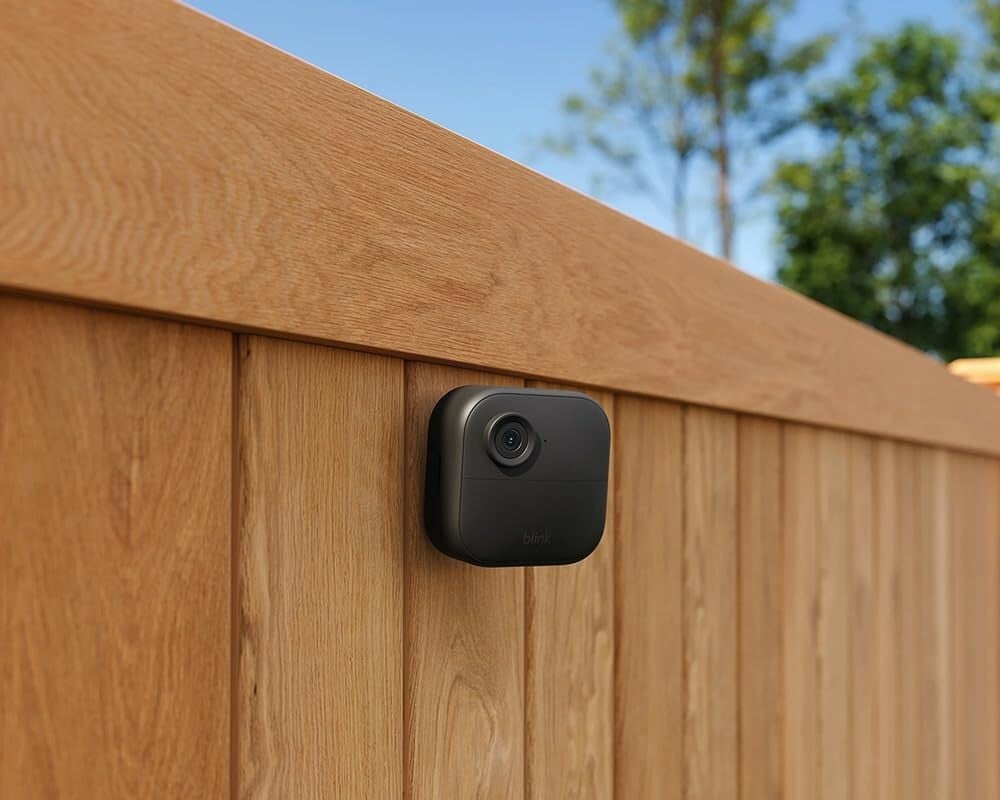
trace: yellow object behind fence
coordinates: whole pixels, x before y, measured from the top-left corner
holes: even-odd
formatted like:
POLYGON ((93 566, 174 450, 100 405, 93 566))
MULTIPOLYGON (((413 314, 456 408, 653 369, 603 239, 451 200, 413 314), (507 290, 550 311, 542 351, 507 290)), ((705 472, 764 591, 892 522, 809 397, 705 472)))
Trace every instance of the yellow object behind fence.
POLYGON ((973 383, 990 387, 998 394, 1000 394, 1000 358, 970 358, 955 360, 949 364, 949 371, 973 383))

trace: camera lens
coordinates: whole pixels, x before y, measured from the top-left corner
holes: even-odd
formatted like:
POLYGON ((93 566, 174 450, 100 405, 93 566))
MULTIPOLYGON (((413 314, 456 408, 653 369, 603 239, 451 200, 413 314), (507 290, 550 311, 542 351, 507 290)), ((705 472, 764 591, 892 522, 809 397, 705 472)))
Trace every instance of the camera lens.
POLYGON ((523 425, 517 422, 509 422, 499 427, 497 435, 497 443, 499 448, 503 454, 509 457, 515 457, 525 448, 526 438, 523 425))
POLYGON ((486 442, 490 457, 502 467, 515 467, 526 463, 531 457, 536 448, 536 438, 529 423, 523 418, 514 414, 503 414, 493 420, 488 427, 486 442))

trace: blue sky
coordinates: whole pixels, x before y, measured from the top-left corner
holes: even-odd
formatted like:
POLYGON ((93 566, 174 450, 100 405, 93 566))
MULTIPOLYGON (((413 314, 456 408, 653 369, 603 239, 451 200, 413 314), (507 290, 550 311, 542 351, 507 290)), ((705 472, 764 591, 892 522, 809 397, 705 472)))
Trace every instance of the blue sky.
MULTIPOLYGON (((510 0, 506 3, 384 0, 285 0, 275 3, 240 0, 193 0, 193 6, 460 134, 589 194, 593 165, 540 156, 532 141, 561 127, 560 100, 567 93, 585 87, 588 68, 600 59, 603 45, 618 30, 609 0, 550 1, 510 0)), ((880 0, 858 3, 866 30, 877 33, 890 30, 905 20, 931 21, 944 30, 968 31, 968 6, 960 0, 880 0)), ((741 222, 736 244, 735 263, 754 274, 770 278, 774 264, 769 208, 762 206, 741 222)), ((845 4, 836 0, 800 0, 796 12, 782 30, 791 39, 846 26, 845 4)), ((690 211, 694 244, 711 250, 711 207, 705 191, 695 186, 690 211)), ((666 228, 669 222, 645 199, 623 195, 604 196, 601 200, 656 227, 666 228)), ((831 64, 832 71, 844 66, 846 55, 842 52, 831 64)), ((695 182, 708 181, 711 176, 699 175, 695 182)))

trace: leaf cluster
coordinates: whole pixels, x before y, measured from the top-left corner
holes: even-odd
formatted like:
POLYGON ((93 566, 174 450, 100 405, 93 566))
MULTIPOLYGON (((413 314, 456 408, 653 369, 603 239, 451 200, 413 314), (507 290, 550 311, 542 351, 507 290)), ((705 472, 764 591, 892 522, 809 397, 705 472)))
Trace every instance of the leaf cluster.
POLYGON ((1000 352, 1000 194, 997 189, 996 118, 989 113, 995 102, 964 57, 960 40, 912 23, 892 35, 873 39, 845 76, 812 95, 805 120, 817 137, 818 155, 781 162, 773 179, 782 257, 777 276, 782 283, 915 346, 947 358, 1000 352))

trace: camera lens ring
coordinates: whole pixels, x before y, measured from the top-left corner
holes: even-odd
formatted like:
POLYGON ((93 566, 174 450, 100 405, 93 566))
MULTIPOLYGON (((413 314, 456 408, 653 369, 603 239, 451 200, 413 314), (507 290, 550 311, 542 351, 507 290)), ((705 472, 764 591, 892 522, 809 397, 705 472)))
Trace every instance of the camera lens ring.
POLYGON ((487 427, 485 434, 486 447, 491 459, 501 467, 510 468, 522 465, 530 459, 534 452, 537 438, 529 422, 518 414, 507 412, 494 417, 487 427))

